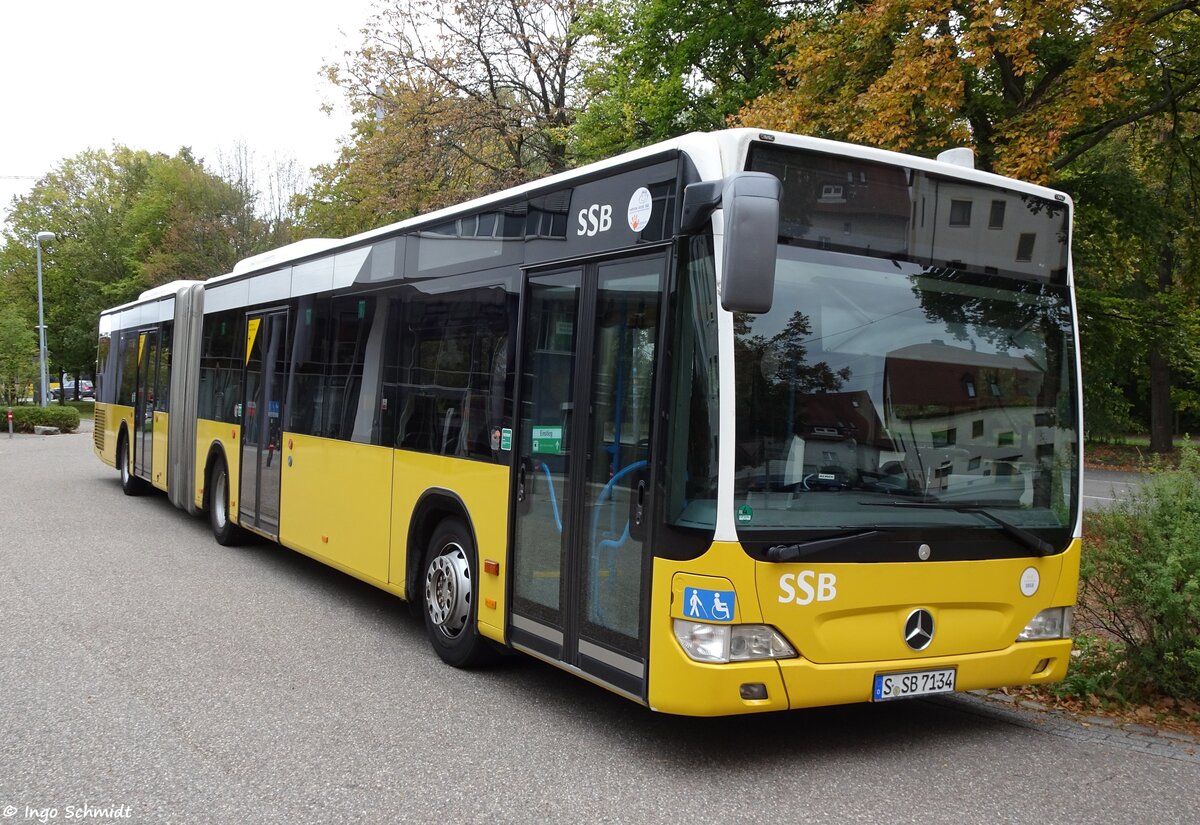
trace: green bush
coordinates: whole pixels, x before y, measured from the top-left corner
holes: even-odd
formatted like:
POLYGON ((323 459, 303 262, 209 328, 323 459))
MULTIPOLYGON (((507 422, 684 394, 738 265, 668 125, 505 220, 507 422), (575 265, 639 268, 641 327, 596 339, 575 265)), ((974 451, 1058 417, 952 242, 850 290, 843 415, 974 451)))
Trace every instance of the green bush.
POLYGON ((1132 699, 1121 688, 1125 664, 1125 647, 1109 637, 1080 632, 1075 635, 1069 671, 1063 681, 1049 686, 1050 691, 1059 698, 1073 697, 1080 699, 1095 697, 1103 704, 1124 705, 1132 699))
MULTIPOLYGON (((74 408, 67 406, 52 405, 44 408, 36 406, 18 406, 12 407, 14 431, 32 434, 35 426, 49 426, 56 427, 65 432, 73 432, 78 428, 80 420, 79 412, 74 408)), ((0 408, 0 415, 4 416, 0 421, 0 427, 7 429, 6 416, 7 408, 0 408)))
POLYGON ((1135 494, 1106 511, 1090 513, 1086 525, 1078 612, 1082 630, 1090 627, 1118 643, 1117 651, 1107 650, 1104 659, 1120 663, 1112 669, 1111 693, 1130 699, 1158 695, 1195 700, 1200 699, 1200 457, 1192 445, 1183 446, 1179 469, 1154 473, 1135 494))

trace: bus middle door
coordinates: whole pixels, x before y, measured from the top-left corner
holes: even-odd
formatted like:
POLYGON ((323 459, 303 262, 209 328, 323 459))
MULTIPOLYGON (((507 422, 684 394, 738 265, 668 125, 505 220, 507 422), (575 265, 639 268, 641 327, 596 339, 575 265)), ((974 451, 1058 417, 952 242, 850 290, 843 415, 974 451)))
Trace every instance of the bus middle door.
POLYGON ((156 403, 155 394, 158 369, 158 344, 159 334, 157 328, 141 332, 139 340, 137 390, 134 420, 134 473, 137 477, 152 481, 154 412, 156 403))
POLYGON ((243 381, 242 426, 239 520, 241 525, 273 539, 278 538, 279 526, 283 420, 282 409, 286 380, 286 343, 288 312, 284 309, 247 315, 246 357, 243 381))

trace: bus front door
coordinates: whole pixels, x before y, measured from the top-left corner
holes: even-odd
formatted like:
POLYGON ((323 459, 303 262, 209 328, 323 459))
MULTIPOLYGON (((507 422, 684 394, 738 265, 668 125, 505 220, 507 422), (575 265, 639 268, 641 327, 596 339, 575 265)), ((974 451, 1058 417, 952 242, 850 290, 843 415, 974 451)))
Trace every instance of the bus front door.
POLYGON ((139 343, 138 366, 135 413, 134 418, 134 460, 133 471, 136 476, 151 481, 153 457, 153 428, 158 362, 158 333, 156 329, 141 333, 139 343))
POLYGON ((272 538, 278 538, 282 449, 282 408, 286 379, 286 342, 288 314, 286 310, 248 314, 241 414, 242 432, 239 519, 240 525, 272 538))
POLYGON ((513 546, 513 602, 510 632, 514 646, 580 671, 633 698, 644 701, 648 629, 646 625, 650 559, 643 538, 651 510, 650 455, 654 380, 665 253, 596 262, 577 267, 530 274, 527 279, 523 338, 513 546))

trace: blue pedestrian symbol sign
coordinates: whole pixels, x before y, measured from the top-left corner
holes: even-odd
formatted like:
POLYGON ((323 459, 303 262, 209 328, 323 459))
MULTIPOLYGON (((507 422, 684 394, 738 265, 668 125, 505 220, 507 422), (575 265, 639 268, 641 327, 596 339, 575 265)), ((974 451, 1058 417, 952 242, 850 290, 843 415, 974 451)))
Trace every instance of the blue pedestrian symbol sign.
POLYGON ((734 618, 735 600, 735 591, 712 590, 690 587, 686 587, 684 591, 684 615, 689 619, 713 622, 732 623, 734 618))

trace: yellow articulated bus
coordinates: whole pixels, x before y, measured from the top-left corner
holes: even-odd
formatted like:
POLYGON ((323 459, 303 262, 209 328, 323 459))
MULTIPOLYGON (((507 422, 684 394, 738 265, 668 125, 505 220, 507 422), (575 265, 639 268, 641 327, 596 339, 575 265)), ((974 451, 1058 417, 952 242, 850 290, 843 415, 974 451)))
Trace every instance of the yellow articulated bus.
POLYGON ((901 698, 1061 679, 1067 669, 1080 554, 1081 395, 1069 245, 1072 203, 1062 193, 975 170, 965 149, 932 160, 780 133, 734 130, 687 136, 344 240, 309 240, 242 261, 227 276, 161 286, 101 315, 95 448, 131 495, 156 486, 189 513, 206 513, 222 545, 256 534, 313 557, 419 606, 435 651, 451 666, 479 666, 503 647, 518 649, 661 712, 716 715, 901 698))

